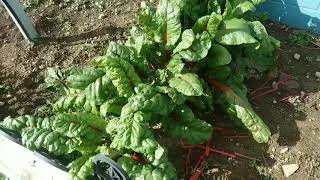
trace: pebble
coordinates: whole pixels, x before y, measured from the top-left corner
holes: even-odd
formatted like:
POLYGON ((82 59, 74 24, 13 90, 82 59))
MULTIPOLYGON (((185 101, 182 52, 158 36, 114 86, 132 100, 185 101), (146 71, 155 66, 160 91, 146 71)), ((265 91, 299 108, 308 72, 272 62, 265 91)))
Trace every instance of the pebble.
POLYGON ((295 59, 298 60, 301 58, 301 55, 297 53, 295 53, 294 56, 295 59))
POLYGON ((277 104, 277 101, 275 100, 273 100, 273 104, 277 104))
POLYGON ((279 152, 282 154, 286 153, 289 149, 290 148, 286 147, 284 148, 279 152))
POLYGON ((275 152, 276 150, 275 146, 274 148, 273 146, 272 151, 275 152))
POLYGON ((0 100, 0 106, 4 106, 5 104, 5 102, 1 102, 0 100))
POLYGON ((317 55, 316 61, 319 62, 320 62, 320 54, 318 57, 317 55))
POLYGON ((17 112, 19 115, 23 115, 25 112, 25 108, 22 108, 17 111, 17 112))
POLYGON ((104 15, 103 13, 99 15, 98 18, 99 19, 103 19, 105 17, 105 13, 104 15))
POLYGON ((320 78, 320 72, 316 72, 315 74, 316 78, 320 78))
POLYGON ((288 177, 295 173, 299 168, 299 165, 297 164, 286 164, 288 165, 283 165, 282 168, 283 172, 286 177, 288 177))

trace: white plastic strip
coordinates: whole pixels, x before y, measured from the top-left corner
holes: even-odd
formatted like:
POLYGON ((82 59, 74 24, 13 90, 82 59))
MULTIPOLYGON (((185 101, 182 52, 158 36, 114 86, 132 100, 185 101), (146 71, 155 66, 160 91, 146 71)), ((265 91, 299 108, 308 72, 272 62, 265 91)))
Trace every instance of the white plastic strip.
POLYGON ((69 179, 68 173, 57 168, 51 165, 45 161, 37 157, 33 152, 22 146, 10 140, 6 137, 0 134, 0 172, 10 178, 10 180, 65 180, 69 179))

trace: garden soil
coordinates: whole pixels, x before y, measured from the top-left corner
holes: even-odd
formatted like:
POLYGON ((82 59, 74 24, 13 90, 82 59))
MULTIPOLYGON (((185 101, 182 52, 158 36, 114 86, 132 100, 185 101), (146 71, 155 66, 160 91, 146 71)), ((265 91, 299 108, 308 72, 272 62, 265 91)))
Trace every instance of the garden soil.
MULTIPOLYGON (((289 37, 295 30, 279 24, 267 22, 266 26, 270 34, 278 38, 282 43, 281 49, 277 50, 275 60, 277 64, 277 68, 264 77, 257 78, 253 77, 248 80, 247 84, 251 92, 269 79, 267 87, 272 88, 278 80, 282 80, 286 77, 291 77, 290 81, 273 93, 251 100, 256 111, 263 118, 270 128, 273 134, 269 144, 259 144, 250 138, 233 138, 225 137, 216 131, 213 136, 213 144, 216 149, 231 153, 237 153, 238 157, 234 159, 215 154, 211 154, 207 157, 205 165, 206 169, 201 179, 250 179, 255 180, 286 179, 281 166, 289 164, 299 164, 299 169, 287 179, 303 180, 308 179, 320 179, 320 79, 315 76, 315 72, 320 72, 320 48, 311 44, 304 46, 289 43, 289 37)), ((51 96, 42 86, 47 67, 54 67, 65 68, 73 66, 86 66, 92 58, 102 54, 110 41, 123 41, 126 37, 126 32, 135 22, 135 16, 140 4, 140 0, 79 1, 68 1, 52 0, 45 3, 32 5, 27 11, 35 25, 42 38, 40 43, 34 47, 30 47, 23 38, 5 10, 0 5, 0 120, 6 116, 15 116, 21 114, 33 113, 33 109, 48 102, 51 96)), ((169 157, 176 167, 180 179, 186 179, 185 165, 188 149, 184 149, 181 141, 170 139, 160 132, 157 136, 160 140, 169 150, 169 157)), ((228 119, 217 113, 208 116, 214 126, 221 127, 225 129, 235 129, 228 125, 228 119)), ((193 149, 191 155, 191 163, 188 174, 193 172, 192 165, 200 156, 201 150, 193 149)))

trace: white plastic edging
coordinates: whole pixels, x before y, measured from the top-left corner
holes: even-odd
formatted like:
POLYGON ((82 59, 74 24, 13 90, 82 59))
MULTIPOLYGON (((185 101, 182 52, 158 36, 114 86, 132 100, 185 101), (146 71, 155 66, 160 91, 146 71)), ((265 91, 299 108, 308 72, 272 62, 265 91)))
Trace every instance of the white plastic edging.
POLYGON ((49 164, 43 160, 35 156, 33 152, 22 146, 13 142, 0 134, 0 172, 10 178, 10 180, 65 180, 69 179, 68 173, 57 168, 49 164))

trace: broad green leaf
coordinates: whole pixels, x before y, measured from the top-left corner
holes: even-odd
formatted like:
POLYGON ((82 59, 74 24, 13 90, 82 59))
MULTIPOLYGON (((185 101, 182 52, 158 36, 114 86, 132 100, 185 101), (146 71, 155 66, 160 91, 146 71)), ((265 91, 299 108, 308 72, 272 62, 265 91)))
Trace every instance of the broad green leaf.
POLYGON ((214 38, 217 32, 223 17, 219 14, 212 13, 212 15, 211 15, 207 25, 207 29, 210 35, 211 35, 211 39, 215 39, 214 38))
POLYGON ((169 62, 167 66, 167 68, 170 72, 174 74, 178 74, 181 73, 185 65, 182 61, 181 58, 181 56, 179 55, 174 55, 170 61, 169 62))
POLYGON ((229 87, 215 80, 210 80, 209 83, 213 84, 216 88, 223 92, 223 96, 221 96, 221 98, 224 102, 220 104, 223 104, 224 109, 231 117, 235 117, 241 120, 244 126, 252 133, 253 137, 256 141, 260 143, 267 143, 271 135, 271 133, 269 129, 260 117, 254 112, 247 99, 246 100, 246 95, 240 88, 235 85, 228 85, 232 87, 232 89, 229 87))
POLYGON ((202 33, 202 32, 207 30, 207 25, 209 20, 211 16, 209 15, 205 15, 207 16, 204 16, 198 19, 194 25, 192 29, 194 33, 202 33))
POLYGON ((210 69, 215 67, 222 66, 226 65, 230 63, 232 59, 231 55, 227 49, 225 47, 218 44, 213 44, 209 52, 209 56, 210 55, 207 61, 208 68, 210 68, 210 69))
POLYGON ((256 43, 254 44, 259 44, 257 40, 249 34, 251 33, 251 32, 247 22, 243 19, 240 19, 234 18, 232 19, 223 21, 223 26, 219 30, 217 33, 216 37, 216 41, 224 45, 236 45, 247 44, 251 44, 256 43))
POLYGON ((180 37, 181 33, 180 12, 180 6, 174 3, 170 0, 160 0, 159 5, 159 6, 156 13, 158 26, 158 33, 156 36, 156 41, 159 42, 165 42, 167 46, 167 47, 171 49, 176 43, 180 37))
POLYGON ((183 139, 187 141, 187 143, 192 144, 200 144, 204 143, 209 140, 212 134, 212 129, 211 125, 205 122, 194 117, 193 113, 190 108, 184 105, 181 105, 183 106, 179 106, 175 111, 175 114, 174 119, 167 119, 170 120, 165 123, 165 125, 166 129, 170 132, 169 133, 175 136, 183 139))
POLYGON ((89 155, 84 155, 73 161, 68 165, 68 168, 70 168, 69 173, 73 180, 82 180, 86 179, 90 176, 94 175, 94 168, 93 157, 89 155))
POLYGON ((62 134, 63 134, 68 137, 73 138, 81 137, 91 141, 98 141, 98 143, 105 134, 104 133, 105 129, 108 123, 98 116, 92 114, 81 112, 77 112, 79 113, 66 113, 58 114, 54 119, 52 126, 53 130, 62 134))
POLYGON ((86 87, 97 79, 103 76, 106 73, 102 70, 104 69, 96 69, 90 68, 82 69, 78 68, 74 68, 72 69, 71 69, 68 76, 65 81, 69 87, 77 89, 85 89, 86 87))
POLYGON ((173 78, 169 80, 169 86, 175 89, 179 92, 187 96, 201 96, 203 93, 203 89, 200 81, 198 76, 195 74, 191 73, 187 73, 185 74, 178 74, 173 78))
POLYGON ((211 41, 210 36, 208 32, 205 31, 201 34, 197 34, 195 39, 192 44, 188 49, 179 52, 179 53, 183 59, 187 60, 185 61, 190 61, 192 62, 201 60, 207 56, 208 52, 211 47, 211 41))
POLYGON ((145 38, 144 34, 143 34, 142 30, 135 26, 130 30, 130 36, 128 38, 127 43, 126 41, 125 45, 128 46, 135 48, 138 54, 140 53, 143 46, 143 45, 145 38))
POLYGON ((100 106, 100 115, 103 116, 107 116, 108 113, 113 113, 119 115, 121 114, 121 110, 122 108, 127 102, 126 98, 118 97, 116 97, 109 100, 108 100, 100 106))
POLYGON ((37 150, 43 148, 47 150, 51 153, 57 155, 64 155, 68 153, 70 153, 74 151, 76 147, 80 146, 81 142, 79 139, 75 138, 70 138, 61 133, 57 132, 55 132, 49 129, 45 129, 33 128, 29 127, 22 130, 21 136, 23 145, 32 150, 37 150))
POLYGON ((174 54, 176 54, 176 53, 189 48, 192 44, 195 39, 195 34, 194 34, 192 29, 189 29, 185 30, 182 34, 182 40, 176 47, 173 51, 174 54))
POLYGON ((184 95, 176 90, 176 89, 164 86, 158 86, 156 87, 157 91, 158 92, 163 93, 168 95, 175 104, 180 105, 184 104, 187 99, 187 96, 184 95))
POLYGON ((177 179, 175 170, 172 164, 167 161, 164 161, 164 160, 157 165, 145 164, 140 164, 136 162, 129 157, 125 155, 125 156, 121 157, 117 162, 128 174, 132 180, 139 180, 143 179, 148 180, 146 179, 159 180, 164 180, 162 179, 171 180, 175 180, 177 179))
POLYGON ((233 10, 233 16, 236 17, 240 16, 247 12, 247 11, 251 11, 254 12, 256 10, 255 5, 250 2, 251 1, 245 0, 235 0, 230 2, 232 4, 233 10))
POLYGON ((138 85, 141 81, 139 77, 136 73, 134 67, 128 62, 122 59, 118 58, 110 58, 110 57, 105 61, 106 67, 106 73, 111 80, 113 84, 117 89, 120 96, 126 97, 130 97, 133 93, 133 90, 134 86, 138 85))
POLYGON ((143 84, 139 84, 135 89, 136 95, 133 96, 128 99, 128 103, 123 107, 121 114, 121 118, 123 118, 127 117, 127 116, 139 111, 146 112, 151 112, 156 114, 165 115, 169 114, 174 108, 175 106, 168 96, 165 95, 157 92, 155 87, 153 87, 149 85, 143 84))

